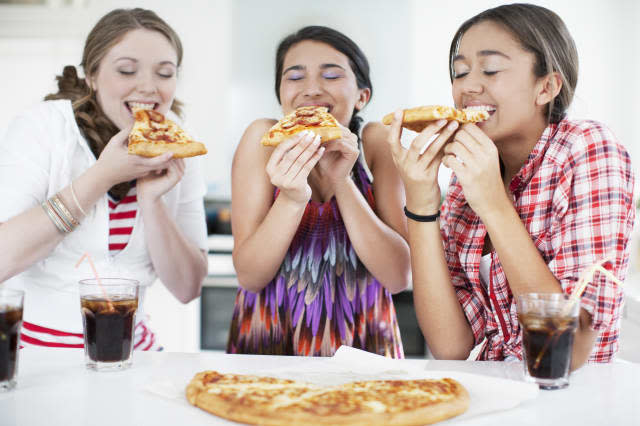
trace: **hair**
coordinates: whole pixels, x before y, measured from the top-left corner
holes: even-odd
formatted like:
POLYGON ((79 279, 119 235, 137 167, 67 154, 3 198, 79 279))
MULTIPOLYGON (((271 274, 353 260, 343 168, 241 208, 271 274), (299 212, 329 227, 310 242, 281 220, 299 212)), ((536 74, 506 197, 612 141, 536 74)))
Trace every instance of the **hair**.
MULTIPOLYGON (((119 130, 106 115, 97 101, 96 94, 85 79, 94 77, 98 72, 101 61, 112 47, 122 40, 125 35, 132 30, 145 29, 158 32, 166 37, 177 53, 177 67, 181 64, 183 53, 182 44, 176 32, 152 10, 136 9, 115 9, 101 18, 88 35, 84 47, 81 65, 87 78, 79 78, 75 65, 69 65, 65 66, 61 75, 57 76, 58 86, 58 92, 47 95, 44 100, 68 99, 72 102, 72 106, 77 124, 88 143, 94 155, 97 159, 108 142, 119 130)), ((127 193, 131 186, 131 182, 123 182, 110 189, 110 193, 120 199, 127 193)), ((175 98, 170 109, 180 117, 182 114, 182 103, 175 98)))
POLYGON ((562 88, 554 100, 547 105, 547 122, 557 123, 565 116, 566 112, 572 101, 577 83, 579 66, 576 46, 565 24, 557 14, 546 8, 529 4, 510 4, 489 9, 465 21, 457 31, 450 46, 449 63, 449 71, 452 82, 454 77, 453 60, 458 51, 461 40, 466 31, 474 25, 482 22, 489 21, 499 24, 506 28, 520 44, 525 51, 532 52, 535 56, 535 60, 533 72, 536 77, 542 77, 554 72, 558 73, 562 82, 562 88))
MULTIPOLYGON (((338 31, 324 26, 307 26, 289 35, 282 40, 278 46, 276 56, 275 81, 275 89, 277 100, 281 103, 279 89, 280 91, 283 67, 285 57, 291 47, 303 41, 310 40, 327 44, 343 54, 348 58, 350 66, 355 75, 358 89, 363 89, 368 88, 372 95, 373 89, 370 77, 370 69, 368 61, 365 55, 355 42, 345 35, 338 31)), ((359 136, 359 132, 363 119, 358 114, 358 110, 354 109, 348 128, 355 134, 359 136)))

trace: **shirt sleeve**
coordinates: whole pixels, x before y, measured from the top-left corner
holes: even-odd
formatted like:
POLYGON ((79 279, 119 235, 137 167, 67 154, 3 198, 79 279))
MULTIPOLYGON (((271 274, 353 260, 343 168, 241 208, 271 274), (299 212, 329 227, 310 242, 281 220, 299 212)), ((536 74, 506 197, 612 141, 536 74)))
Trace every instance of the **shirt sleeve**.
MULTIPOLYGON (((473 290, 472 285, 468 278, 460 262, 454 238, 452 238, 452 232, 451 225, 453 216, 449 197, 443 204, 441 210, 441 233, 443 241, 445 257, 456 295, 474 335, 474 346, 480 344, 485 337, 486 322, 484 305, 473 290)), ((453 188, 453 180, 449 188, 453 188)))
MULTIPOLYGON (((629 155, 609 130, 597 123, 589 122, 589 126, 576 132, 570 155, 563 167, 563 172, 554 199, 554 221, 551 226, 552 244, 556 254, 549 266, 559 280, 565 293, 572 293, 582 274, 593 264, 606 259, 610 260, 605 266, 622 282, 625 277, 629 259, 628 241, 632 230, 635 213, 633 202, 633 192, 634 178, 629 155)), ((602 273, 596 273, 586 287, 581 299, 581 306, 592 315, 592 329, 597 330, 607 328, 620 317, 624 290, 602 273)))
POLYGON ((207 231, 205 218, 204 201, 204 196, 206 193, 206 188, 202 171, 201 161, 201 157, 193 157, 185 159, 186 165, 185 173, 181 181, 180 196, 177 213, 176 222, 187 238, 203 250, 207 251, 207 231))
POLYGON ((0 142, 0 197, 0 222, 4 222, 21 213, 37 205, 45 199, 50 181, 50 166, 51 160, 49 140, 57 135, 46 135, 42 122, 35 113, 25 113, 12 120, 0 142))

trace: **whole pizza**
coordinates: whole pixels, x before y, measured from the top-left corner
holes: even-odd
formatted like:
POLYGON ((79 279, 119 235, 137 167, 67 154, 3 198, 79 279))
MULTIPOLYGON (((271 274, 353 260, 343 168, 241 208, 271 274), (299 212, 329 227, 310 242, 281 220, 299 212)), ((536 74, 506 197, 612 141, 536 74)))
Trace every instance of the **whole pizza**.
POLYGON ((328 107, 318 106, 305 106, 299 108, 288 114, 279 121, 267 131, 261 140, 262 145, 269 146, 276 146, 283 141, 296 134, 305 130, 310 130, 320 136, 322 142, 338 139, 342 136, 342 131, 336 119, 328 111, 328 107))
POLYGON ((217 416, 242 423, 266 425, 316 424, 323 425, 420 425, 433 423, 456 416, 466 411, 469 405, 469 395, 465 388, 452 378, 409 380, 378 380, 353 382, 335 386, 321 386, 292 380, 252 375, 224 374, 214 371, 205 371, 196 374, 186 388, 186 396, 190 403, 217 416))

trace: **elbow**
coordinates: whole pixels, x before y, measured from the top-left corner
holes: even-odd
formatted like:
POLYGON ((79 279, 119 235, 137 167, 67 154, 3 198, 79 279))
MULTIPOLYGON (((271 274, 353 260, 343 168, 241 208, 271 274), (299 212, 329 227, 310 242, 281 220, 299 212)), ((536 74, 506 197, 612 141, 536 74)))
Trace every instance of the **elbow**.
POLYGON ((470 352, 453 347, 449 347, 439 348, 429 346, 429 350, 436 360, 464 360, 468 359, 470 352))
POLYGON ((236 273, 239 286, 243 288, 244 290, 255 293, 259 292, 270 282, 268 281, 261 280, 249 273, 241 271, 237 271, 236 273))

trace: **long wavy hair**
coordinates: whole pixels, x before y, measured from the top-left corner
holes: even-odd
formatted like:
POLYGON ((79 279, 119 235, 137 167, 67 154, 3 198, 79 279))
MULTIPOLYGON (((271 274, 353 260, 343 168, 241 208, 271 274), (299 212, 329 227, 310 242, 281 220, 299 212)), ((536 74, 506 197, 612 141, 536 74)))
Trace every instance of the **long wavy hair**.
MULTIPOLYGON (((110 49, 120 41, 128 32, 138 29, 145 29, 158 32, 166 37, 177 53, 177 67, 181 64, 183 53, 182 44, 176 32, 153 11, 139 8, 132 9, 116 9, 103 16, 93 28, 87 37, 84 47, 81 65, 87 78, 92 78, 97 74, 101 62, 110 49)), ((96 94, 84 78, 79 77, 75 65, 66 65, 63 70, 62 74, 56 77, 58 84, 58 92, 47 95, 44 99, 49 100, 67 99, 71 101, 77 125, 86 139, 93 154, 98 158, 108 142, 119 130, 106 115, 97 101, 96 94)), ((131 182, 122 182, 111 188, 109 192, 116 198, 121 198, 130 190, 131 182)), ((170 109, 180 117, 182 114, 182 103, 175 98, 170 109)))
POLYGON ((464 22, 457 31, 451 42, 449 60, 449 71, 452 82, 454 77, 453 58, 457 55, 461 39, 467 30, 477 23, 488 21, 501 25, 508 30, 526 51, 531 52, 535 55, 535 62, 533 72, 536 77, 542 77, 554 72, 558 73, 562 81, 562 87, 559 93, 552 102, 548 104, 546 114, 548 123, 557 123, 563 118, 572 101, 577 84, 579 67, 578 54, 574 41, 562 19, 554 12, 543 7, 530 4, 508 4, 486 10, 464 22))

